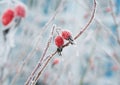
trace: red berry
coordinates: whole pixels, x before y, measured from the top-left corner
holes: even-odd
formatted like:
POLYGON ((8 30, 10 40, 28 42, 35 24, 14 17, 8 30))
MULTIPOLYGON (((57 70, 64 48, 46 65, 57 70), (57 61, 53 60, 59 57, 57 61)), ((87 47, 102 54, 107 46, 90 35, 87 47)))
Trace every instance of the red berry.
POLYGON ((16 6, 15 11, 17 16, 24 17, 25 17, 26 13, 25 7, 21 5, 17 5, 19 6, 16 6))
POLYGON ((62 37, 67 40, 71 37, 71 33, 69 31, 65 30, 63 31, 62 32, 62 37))
POLYGON ((66 40, 67 40, 72 44, 74 44, 74 41, 71 35, 70 31, 66 30, 65 30, 63 31, 62 32, 62 37, 66 40))
POLYGON ((13 19, 15 15, 13 10, 12 9, 8 9, 3 13, 2 20, 2 24, 5 26, 9 24, 13 19))
POLYGON ((62 37, 58 35, 55 39, 55 43, 58 48, 62 47, 64 45, 64 41, 62 37))
POLYGON ((59 63, 59 59, 57 58, 53 60, 53 65, 55 65, 59 63))

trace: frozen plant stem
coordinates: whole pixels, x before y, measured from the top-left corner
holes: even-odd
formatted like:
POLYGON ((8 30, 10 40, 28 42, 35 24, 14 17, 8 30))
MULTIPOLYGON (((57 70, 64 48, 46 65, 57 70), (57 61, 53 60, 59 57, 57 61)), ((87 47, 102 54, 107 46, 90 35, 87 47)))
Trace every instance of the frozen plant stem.
POLYGON ((35 74, 41 66, 43 62, 43 58, 44 59, 48 49, 52 40, 53 35, 54 33, 55 25, 54 25, 52 30, 51 35, 48 41, 45 49, 42 56, 39 61, 37 65, 31 74, 26 83, 26 85, 28 85, 32 80, 34 83, 33 77, 35 80, 35 74))
POLYGON ((32 51, 28 54, 26 58, 23 62, 21 66, 19 67, 19 71, 14 77, 11 84, 9 85, 14 85, 15 83, 15 82, 19 76, 23 69, 25 65, 31 58, 35 53, 36 51, 36 47, 40 47, 38 46, 41 39, 42 34, 46 31, 48 27, 53 21, 57 15, 57 14, 61 13, 60 12, 63 8, 63 4, 65 0, 62 0, 60 4, 53 15, 45 25, 42 29, 42 30, 39 34, 38 36, 40 36, 39 39, 38 39, 36 44, 32 51))
MULTIPOLYGON (((80 37, 80 35, 84 33, 84 32, 88 27, 91 23, 94 18, 95 13, 96 9, 96 0, 94 0, 93 12, 92 13, 90 20, 88 22, 83 28, 74 38, 74 40, 75 40, 80 37)), ((67 42, 69 43, 67 43, 62 47, 65 47, 69 45, 71 43, 67 42)))
POLYGON ((49 56, 48 55, 49 58, 46 62, 44 66, 43 65, 43 69, 42 67, 38 74, 36 78, 35 79, 35 83, 36 83, 40 76, 42 72, 45 68, 49 62, 52 57, 58 52, 56 51, 53 53, 49 56))
MULTIPOLYGON (((114 39, 120 44, 120 39, 118 40, 118 37, 115 36, 114 34, 112 33, 109 27, 107 27, 103 22, 101 22, 101 20, 99 18, 94 18, 95 21, 101 25, 107 32, 113 36, 114 39)), ((78 0, 76 0, 76 2, 79 6, 82 6, 82 8, 84 8, 86 10, 88 9, 90 10, 90 8, 89 7, 84 7, 83 4, 80 4, 80 2, 78 0)), ((117 23, 116 18, 115 18, 115 14, 113 13, 114 16, 114 22, 117 23)), ((119 33, 116 33, 119 34, 119 33)), ((118 29, 117 29, 118 30, 118 29)), ((118 31, 117 32, 118 32, 118 31)))
MULTIPOLYGON (((39 78, 42 72, 45 68, 51 59, 57 52, 57 51, 53 52, 51 55, 47 56, 48 59, 46 61, 44 65, 38 73, 38 74, 34 80, 35 80, 34 83, 35 84, 29 84, 31 83, 31 79, 32 79, 33 75, 32 76, 31 78, 31 75, 30 76, 26 82, 25 85, 35 85, 36 82, 39 78)), ((74 38, 74 40, 75 40, 80 37, 80 35, 84 33, 84 32, 88 27, 94 18, 96 9, 96 0, 94 0, 93 12, 92 13, 90 20, 88 22, 83 28, 74 38)), ((71 43, 69 42, 67 43, 63 46, 63 48, 69 45, 71 43)), ((41 63, 39 67, 39 62, 38 65, 34 68, 37 69, 35 68, 39 69, 40 66, 41 68, 41 63)), ((34 69, 33 72, 31 73, 34 73, 34 69)), ((48 43, 49 45, 49 40, 48 43)), ((36 69, 35 71, 37 71, 36 69)), ((44 62, 43 61, 43 63, 44 63, 44 62)))

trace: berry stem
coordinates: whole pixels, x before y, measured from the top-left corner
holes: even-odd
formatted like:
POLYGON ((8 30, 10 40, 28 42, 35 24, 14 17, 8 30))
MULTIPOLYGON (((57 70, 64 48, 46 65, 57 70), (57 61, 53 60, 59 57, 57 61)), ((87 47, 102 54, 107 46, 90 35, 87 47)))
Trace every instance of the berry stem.
MULTIPOLYGON (((42 57, 40 57, 40 59, 38 63, 33 71, 27 81, 26 84, 27 85, 31 82, 34 77, 34 80, 38 77, 35 76, 35 74, 41 66, 42 64, 43 62, 44 64, 43 59, 44 59, 48 49, 52 40, 52 37, 54 33, 55 26, 53 26, 53 28, 51 32, 51 35, 48 41, 45 49, 43 53, 42 57)), ((36 81, 34 81, 34 82, 35 82, 36 81)))
MULTIPOLYGON (((39 43, 41 39, 42 34, 46 31, 48 27, 53 21, 57 15, 58 14, 60 13, 63 8, 63 4, 65 0, 62 0, 60 4, 53 15, 48 21, 42 29, 42 31, 40 31, 38 35, 39 36, 39 40, 38 38, 37 43, 33 49, 27 56, 25 60, 23 62, 19 68, 20 68, 19 71, 14 77, 12 81, 12 82, 16 83, 15 82, 22 71, 26 63, 27 65, 28 62, 32 57, 35 53, 36 51, 36 49, 39 45, 39 43)), ((9 85, 15 85, 13 83, 9 85)), ((28 85, 28 84, 27 83, 27 85, 28 85)))
MULTIPOLYGON (((85 29, 86 30, 93 20, 95 15, 96 9, 96 0, 94 0, 94 5, 92 14, 90 20, 88 22, 83 28, 74 38, 74 40, 75 40, 80 37, 80 35, 84 33, 85 29)), ((69 45, 71 43, 69 42, 67 43, 63 46, 63 48, 69 45)))
MULTIPOLYGON (((93 11, 90 19, 86 25, 85 26, 74 38, 75 41, 77 38, 79 38, 82 33, 84 33, 85 30, 87 29, 90 24, 93 21, 94 18, 95 12, 96 11, 96 0, 94 0, 94 6, 93 6, 93 11)), ((39 78, 43 70, 45 69, 46 66, 47 66, 47 64, 48 64, 52 57, 54 57, 54 56, 57 53, 57 51, 54 52, 45 58, 46 61, 45 64, 43 66, 40 71, 38 72, 38 74, 36 75, 36 78, 34 79, 35 81, 34 81, 34 84, 31 84, 34 85, 39 78), (46 58, 48 58, 46 59, 46 58)), ((25 85, 30 85, 31 79, 28 78, 28 80, 26 81, 25 85)), ((66 43, 63 47, 65 47, 68 46, 70 44, 70 42, 66 43)), ((35 69, 37 68, 38 69, 40 68, 38 66, 39 64, 38 64, 37 67, 35 67, 35 69), (37 67, 38 67, 38 68, 37 67)), ((49 44, 49 40, 47 44, 49 44)), ((34 72, 34 70, 33 71, 34 72)), ((47 47, 46 47, 47 48, 47 47)), ((44 62, 43 62, 44 63, 44 62)), ((31 78, 31 77, 30 77, 31 78)))

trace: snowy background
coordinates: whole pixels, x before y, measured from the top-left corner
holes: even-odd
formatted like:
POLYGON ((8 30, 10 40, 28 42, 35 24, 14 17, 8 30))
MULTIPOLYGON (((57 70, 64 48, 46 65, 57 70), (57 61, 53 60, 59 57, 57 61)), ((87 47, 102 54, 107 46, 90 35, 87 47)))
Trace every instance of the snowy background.
MULTIPOLYGON (((54 24, 62 29, 67 29, 71 31, 73 37, 77 35, 86 24, 89 20, 91 16, 93 5, 93 0, 0 0, 0 85, 24 85, 33 70, 37 64, 43 53, 49 38, 51 30, 54 24), (5 43, 3 39, 3 31, 6 27, 2 25, 1 20, 2 15, 5 9, 10 8, 14 8, 15 3, 21 3, 25 5, 26 9, 26 17, 22 20, 20 24, 15 31, 13 29, 9 35, 9 42, 5 43)), ((120 25, 119 27, 120 21, 120 0, 96 0, 97 4, 96 12, 94 19, 86 31, 75 41, 75 45, 69 45, 68 47, 64 48, 62 52, 62 57, 57 54, 52 58, 41 75, 36 85, 120 85, 120 41, 120 25), (53 66, 53 62, 56 57, 59 61, 59 63, 53 66)), ((54 52, 57 48, 54 42, 54 38, 56 35, 56 31, 52 37, 53 37, 52 41, 48 50, 46 56, 54 52)))

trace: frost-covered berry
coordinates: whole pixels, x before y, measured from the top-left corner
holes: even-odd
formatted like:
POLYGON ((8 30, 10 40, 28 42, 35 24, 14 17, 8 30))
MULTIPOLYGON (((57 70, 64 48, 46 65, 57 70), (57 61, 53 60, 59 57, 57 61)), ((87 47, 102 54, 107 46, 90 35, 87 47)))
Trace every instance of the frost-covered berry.
POLYGON ((59 35, 55 37, 55 43, 58 48, 57 49, 58 53, 61 55, 62 50, 64 43, 64 42, 63 38, 59 35))
POLYGON ((73 39, 70 31, 66 30, 63 30, 62 33, 62 37, 66 40, 68 40, 71 44, 75 44, 73 42, 73 39))
POLYGON ((55 41, 56 46, 58 47, 62 47, 64 43, 64 41, 62 37, 60 36, 56 36, 55 41))
POLYGON ((26 14, 26 10, 24 6, 20 5, 17 5, 15 8, 16 17, 17 16, 24 18, 26 14))
POLYGON ((5 27, 6 26, 9 24, 10 24, 10 23, 14 18, 15 15, 14 10, 10 9, 8 9, 3 13, 2 18, 2 23, 5 27))

